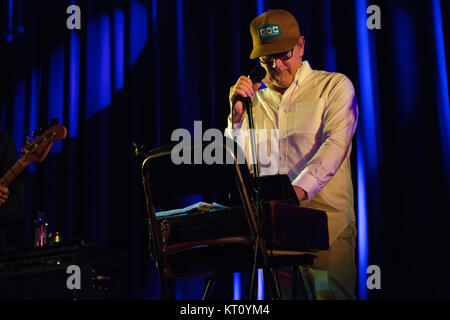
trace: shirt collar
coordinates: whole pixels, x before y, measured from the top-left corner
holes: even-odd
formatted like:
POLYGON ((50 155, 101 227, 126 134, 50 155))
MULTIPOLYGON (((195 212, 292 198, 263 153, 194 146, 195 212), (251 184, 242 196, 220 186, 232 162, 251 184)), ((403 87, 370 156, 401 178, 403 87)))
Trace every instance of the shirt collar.
MULTIPOLYGON (((302 66, 297 70, 293 81, 287 90, 292 87, 300 85, 307 76, 313 71, 308 61, 307 60, 303 61, 302 66)), ((268 88, 271 93, 276 96, 281 100, 282 95, 278 92, 274 90, 268 88)))
MULTIPOLYGON (((307 60, 303 61, 302 65, 296 72, 296 74, 293 81, 286 91, 285 94, 289 95, 292 91, 293 90, 302 83, 305 78, 313 71, 308 61, 307 60)), ((275 110, 278 110, 283 96, 282 94, 278 92, 267 87, 267 92, 272 98, 272 99, 275 103, 271 104, 270 107, 275 110)), ((288 105, 287 108, 289 108, 290 109, 288 105)))
POLYGON ((293 83, 297 84, 295 85, 300 85, 303 81, 312 71, 312 69, 308 61, 306 59, 304 62, 303 60, 302 66, 297 70, 293 83))

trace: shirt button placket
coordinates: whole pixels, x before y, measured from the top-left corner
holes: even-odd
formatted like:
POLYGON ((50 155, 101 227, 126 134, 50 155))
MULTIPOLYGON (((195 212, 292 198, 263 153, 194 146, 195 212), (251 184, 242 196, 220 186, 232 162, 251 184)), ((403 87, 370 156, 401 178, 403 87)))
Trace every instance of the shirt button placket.
POLYGON ((279 128, 280 132, 279 133, 280 140, 279 147, 280 162, 279 171, 282 174, 286 173, 286 137, 287 131, 286 133, 287 123, 287 114, 284 107, 280 105, 280 115, 279 120, 280 118, 279 128))

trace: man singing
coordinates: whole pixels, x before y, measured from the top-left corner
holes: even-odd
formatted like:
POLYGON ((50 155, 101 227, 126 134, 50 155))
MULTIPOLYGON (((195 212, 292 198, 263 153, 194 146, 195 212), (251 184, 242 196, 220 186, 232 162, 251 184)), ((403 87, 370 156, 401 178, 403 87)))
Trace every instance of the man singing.
MULTIPOLYGON (((269 135, 267 150, 270 150, 270 164, 259 165, 259 175, 276 174, 288 174, 302 207, 324 210, 327 214, 330 246, 329 250, 313 253, 317 256, 313 267, 303 271, 303 275, 309 282, 317 299, 355 299, 356 272, 355 257, 355 246, 356 232, 350 160, 352 140, 356 127, 358 112, 353 85, 344 74, 314 70, 304 58, 305 38, 301 35, 298 24, 294 16, 285 10, 270 10, 252 20, 250 27, 254 47, 249 58, 254 59, 258 58, 267 73, 263 81, 267 88, 258 91, 262 83, 253 84, 248 77, 242 75, 230 90, 229 98, 231 110, 228 120, 228 130, 234 128, 235 139, 240 141, 239 136, 243 134, 248 127, 247 114, 241 101, 234 101, 237 95, 252 98, 254 123, 257 135, 263 129, 277 134, 269 135)), ((297 297, 292 280, 294 272, 289 268, 283 268, 277 271, 283 300, 297 297)), ((241 146, 246 152, 248 160, 248 141, 246 146, 241 146)))

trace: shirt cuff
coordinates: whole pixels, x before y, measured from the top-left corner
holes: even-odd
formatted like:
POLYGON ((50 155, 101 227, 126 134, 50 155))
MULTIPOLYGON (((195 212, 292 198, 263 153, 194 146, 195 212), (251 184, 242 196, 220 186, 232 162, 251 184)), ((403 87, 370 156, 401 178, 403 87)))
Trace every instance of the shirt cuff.
POLYGON ((307 193, 307 197, 306 199, 310 200, 320 189, 317 179, 310 173, 305 171, 304 171, 299 174, 299 176, 291 183, 297 187, 301 187, 307 193))

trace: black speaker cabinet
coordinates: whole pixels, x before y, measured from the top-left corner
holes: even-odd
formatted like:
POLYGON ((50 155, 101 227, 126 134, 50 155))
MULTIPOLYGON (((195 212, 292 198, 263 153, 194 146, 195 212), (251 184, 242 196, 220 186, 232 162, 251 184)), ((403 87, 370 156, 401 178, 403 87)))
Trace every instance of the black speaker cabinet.
POLYGON ((19 252, 2 253, 0 257, 0 299, 5 300, 95 300, 118 299, 122 298, 122 288, 121 270, 123 266, 124 255, 122 251, 83 245, 46 247, 19 252))

